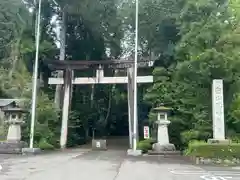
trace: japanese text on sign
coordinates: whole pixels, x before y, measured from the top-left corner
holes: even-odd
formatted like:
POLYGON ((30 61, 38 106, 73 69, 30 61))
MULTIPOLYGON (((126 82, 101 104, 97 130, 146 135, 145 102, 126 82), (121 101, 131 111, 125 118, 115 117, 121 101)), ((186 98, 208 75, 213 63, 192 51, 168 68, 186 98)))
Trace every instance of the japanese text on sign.
POLYGON ((144 126, 144 139, 149 139, 150 138, 149 131, 149 126, 144 126))

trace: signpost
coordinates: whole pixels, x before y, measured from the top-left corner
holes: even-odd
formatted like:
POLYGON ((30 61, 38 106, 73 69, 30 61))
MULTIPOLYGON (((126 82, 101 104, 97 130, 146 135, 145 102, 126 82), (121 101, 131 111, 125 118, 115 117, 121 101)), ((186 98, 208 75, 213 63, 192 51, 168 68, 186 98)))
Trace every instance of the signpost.
POLYGON ((149 139, 150 138, 149 127, 150 126, 144 126, 144 139, 149 139))
POLYGON ((101 147, 99 146, 101 146, 99 141, 96 142, 96 147, 99 148, 101 147))

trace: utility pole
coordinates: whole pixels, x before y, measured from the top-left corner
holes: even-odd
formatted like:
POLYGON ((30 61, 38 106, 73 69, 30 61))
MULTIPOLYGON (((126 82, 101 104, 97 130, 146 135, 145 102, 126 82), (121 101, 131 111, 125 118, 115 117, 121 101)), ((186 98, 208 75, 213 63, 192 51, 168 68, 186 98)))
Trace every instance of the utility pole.
POLYGON ((39 51, 40 33, 40 29, 41 11, 41 6, 42 0, 39 0, 38 5, 38 13, 36 19, 37 23, 36 24, 36 37, 35 35, 36 43, 35 42, 36 48, 35 58, 34 69, 33 75, 32 90, 32 98, 31 115, 31 124, 30 141, 30 149, 33 149, 34 139, 34 129, 35 125, 36 111, 37 91, 37 87, 38 75, 39 55, 39 51))
POLYGON ((134 151, 137 150, 137 139, 138 125, 137 102, 137 69, 138 51, 138 17, 139 5, 139 1, 137 0, 135 0, 136 5, 135 18, 135 49, 134 66, 133 86, 134 94, 134 99, 133 116, 133 149, 134 151))

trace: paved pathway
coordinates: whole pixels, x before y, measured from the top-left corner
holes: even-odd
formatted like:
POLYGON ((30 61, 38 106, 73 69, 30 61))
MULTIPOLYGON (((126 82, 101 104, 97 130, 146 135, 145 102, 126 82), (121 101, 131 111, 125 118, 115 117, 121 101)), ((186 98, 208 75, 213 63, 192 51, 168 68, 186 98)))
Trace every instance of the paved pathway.
POLYGON ((0 156, 0 163, 2 170, 0 167, 0 180, 41 180, 45 179, 50 180, 108 180, 187 180, 229 180, 227 179, 236 180, 240 180, 240 172, 239 170, 212 168, 205 167, 205 169, 185 163, 184 161, 176 158, 152 157, 127 157, 125 151, 119 150, 111 150, 99 152, 95 151, 89 151, 77 149, 70 151, 29 157, 27 156, 14 157, 10 156, 0 156))

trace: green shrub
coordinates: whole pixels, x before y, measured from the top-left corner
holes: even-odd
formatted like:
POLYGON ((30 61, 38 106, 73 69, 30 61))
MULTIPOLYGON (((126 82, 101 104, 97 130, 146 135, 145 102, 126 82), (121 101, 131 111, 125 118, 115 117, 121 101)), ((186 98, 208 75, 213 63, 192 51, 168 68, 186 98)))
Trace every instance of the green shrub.
POLYGON ((148 143, 152 145, 157 142, 155 139, 153 139, 149 138, 151 139, 146 139, 140 142, 148 143))
POLYGON ((156 142, 154 139, 147 139, 145 140, 139 141, 137 145, 137 149, 142 150, 143 153, 149 152, 147 151, 152 149, 152 145, 156 142))
POLYGON ((137 149, 142 150, 143 154, 144 153, 148 152, 149 149, 150 151, 152 147, 151 144, 143 142, 139 142, 137 146, 137 149))
POLYGON ((196 157, 211 158, 227 159, 240 158, 240 144, 236 143, 228 144, 209 144, 205 142, 201 141, 193 141, 195 142, 190 142, 186 154, 192 156, 196 157))
POLYGON ((197 140, 198 140, 200 135, 198 134, 200 134, 199 131, 193 130, 188 130, 190 131, 185 131, 181 133, 181 139, 183 143, 187 145, 190 141, 197 140))
POLYGON ((240 136, 236 136, 238 135, 230 137, 230 139, 231 139, 233 143, 240 143, 240 136))
MULTIPOLYGON (((34 145, 35 143, 38 147, 42 144, 39 145, 40 141, 44 141, 42 139, 47 142, 47 144, 53 145, 56 149, 59 145, 59 139, 60 135, 61 121, 59 120, 59 116, 60 114, 59 109, 55 108, 55 106, 51 99, 42 91, 41 90, 38 94, 38 100, 36 112, 36 117, 34 139, 34 145)), ((23 124, 22 131, 22 140, 28 142, 30 133, 31 119, 31 117, 29 113, 25 115, 24 114, 24 119, 23 119, 26 123, 23 124)), ((24 108, 28 109, 31 103, 29 102, 30 103, 26 103, 26 107, 24 108)))
POLYGON ((189 142, 188 145, 187 149, 185 151, 185 155, 191 155, 195 149, 196 145, 197 146, 205 145, 207 143, 204 141, 193 140, 189 142))
POLYGON ((41 150, 53 150, 54 148, 54 146, 49 143, 48 143, 46 139, 42 138, 39 143, 38 145, 41 150))

